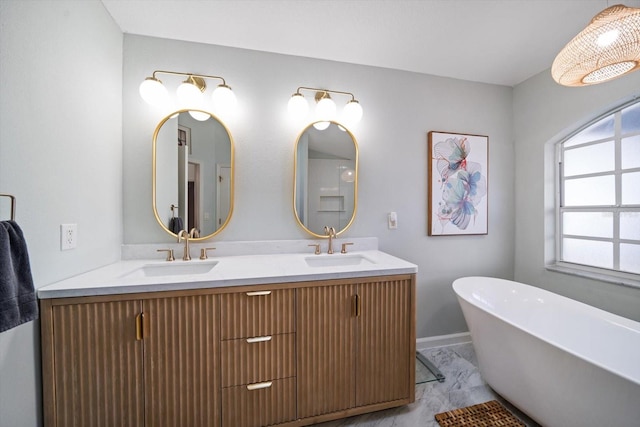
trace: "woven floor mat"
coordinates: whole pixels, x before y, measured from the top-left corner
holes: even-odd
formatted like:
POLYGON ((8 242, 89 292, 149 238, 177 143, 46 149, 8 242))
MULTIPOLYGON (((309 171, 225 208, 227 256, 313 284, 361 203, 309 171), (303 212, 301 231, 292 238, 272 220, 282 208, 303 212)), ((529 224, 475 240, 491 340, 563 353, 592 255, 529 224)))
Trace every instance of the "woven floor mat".
POLYGON ((493 400, 488 402, 450 411, 445 412, 435 415, 435 418, 441 427, 525 427, 525 425, 521 422, 507 410, 496 400, 493 400))

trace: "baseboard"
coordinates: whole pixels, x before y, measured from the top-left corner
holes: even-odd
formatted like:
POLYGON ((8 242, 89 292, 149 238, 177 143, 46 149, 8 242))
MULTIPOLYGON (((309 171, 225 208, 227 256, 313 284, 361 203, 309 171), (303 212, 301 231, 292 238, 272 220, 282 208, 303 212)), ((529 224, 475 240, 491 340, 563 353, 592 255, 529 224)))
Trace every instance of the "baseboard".
POLYGON ((430 348, 471 342, 471 336, 469 332, 464 333, 460 333, 445 335, 431 337, 421 338, 416 339, 416 348, 417 350, 430 348))

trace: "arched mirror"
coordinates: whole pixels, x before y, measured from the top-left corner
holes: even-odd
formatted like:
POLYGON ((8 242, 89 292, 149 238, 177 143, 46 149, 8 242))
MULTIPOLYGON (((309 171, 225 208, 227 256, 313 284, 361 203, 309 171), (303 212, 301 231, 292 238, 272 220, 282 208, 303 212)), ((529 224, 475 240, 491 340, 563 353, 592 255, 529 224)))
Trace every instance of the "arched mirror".
POLYGON ((152 188, 153 208, 156 219, 164 230, 176 237, 181 229, 198 231, 192 240, 202 240, 212 237, 221 231, 229 221, 233 210, 233 179, 234 149, 232 136, 222 121, 210 113, 199 110, 180 110, 169 115, 158 124, 153 137, 153 167, 152 188))
POLYGON ((317 122, 310 125, 301 132, 296 143, 294 165, 294 213, 297 221, 306 231, 317 237, 325 237, 324 226, 333 227, 338 235, 346 230, 355 218, 357 203, 358 151, 356 139, 353 134, 336 122, 317 122))

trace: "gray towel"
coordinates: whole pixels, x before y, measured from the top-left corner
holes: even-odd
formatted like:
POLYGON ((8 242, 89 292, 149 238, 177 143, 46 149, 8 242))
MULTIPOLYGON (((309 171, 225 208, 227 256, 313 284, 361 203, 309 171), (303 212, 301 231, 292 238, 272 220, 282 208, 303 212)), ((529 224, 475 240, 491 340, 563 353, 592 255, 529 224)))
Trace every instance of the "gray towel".
POLYGON ((13 221, 0 221, 0 332, 4 332, 21 324, 38 318, 38 306, 29 261, 26 243, 21 228, 13 221))
POLYGON ((177 234, 184 229, 183 222, 182 218, 178 217, 172 217, 170 221, 170 229, 173 233, 177 234))

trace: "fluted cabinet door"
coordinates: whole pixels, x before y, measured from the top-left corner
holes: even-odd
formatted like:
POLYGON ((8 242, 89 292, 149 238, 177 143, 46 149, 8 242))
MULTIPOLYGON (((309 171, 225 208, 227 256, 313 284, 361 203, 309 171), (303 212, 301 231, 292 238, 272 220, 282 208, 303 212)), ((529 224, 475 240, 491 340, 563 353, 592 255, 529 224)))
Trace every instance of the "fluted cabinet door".
POLYGON ((355 353, 354 328, 355 324, 354 307, 355 287, 350 285, 326 286, 301 288, 297 290, 298 384, 298 418, 312 417, 344 410, 355 407, 355 386, 354 365, 355 353))
POLYGON ((45 390, 50 390, 52 395, 45 395, 45 425, 61 427, 125 426, 138 427, 144 425, 143 358, 142 341, 136 340, 136 317, 140 312, 140 301, 113 302, 57 305, 43 312, 43 325, 50 336, 44 342, 51 347, 52 355, 47 347, 44 355, 47 359, 44 363, 45 390), (51 406, 47 402, 54 402, 51 406))
POLYGON ((199 295, 145 300, 143 304, 145 316, 145 332, 144 336, 145 352, 146 426, 161 427, 215 427, 220 425, 218 357, 219 349, 219 335, 217 301, 217 295, 199 295))
POLYGON ((356 361, 356 405, 361 406, 406 399, 413 401, 415 373, 415 336, 413 316, 412 280, 407 278, 362 284, 357 287, 360 303, 357 333, 358 349, 356 361))

